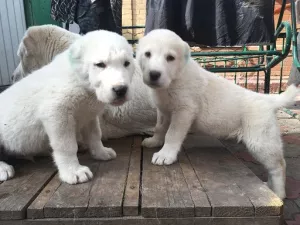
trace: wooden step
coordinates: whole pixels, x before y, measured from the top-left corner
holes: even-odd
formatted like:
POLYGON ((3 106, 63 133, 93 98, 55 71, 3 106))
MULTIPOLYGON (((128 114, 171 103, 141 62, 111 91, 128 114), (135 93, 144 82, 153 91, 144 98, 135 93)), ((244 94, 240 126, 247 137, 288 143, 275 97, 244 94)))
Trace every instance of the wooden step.
POLYGON ((19 163, 16 167, 16 177, 0 184, 0 225, 17 224, 34 224, 38 225, 57 224, 99 224, 103 225, 132 224, 210 224, 214 225, 249 224, 277 225, 282 223, 282 201, 240 161, 234 156, 217 140, 206 136, 190 135, 184 143, 183 150, 180 154, 178 162, 169 166, 158 166, 151 164, 152 154, 160 149, 142 149, 141 145, 142 137, 138 136, 108 141, 105 145, 113 147, 117 153, 117 159, 108 162, 92 160, 88 153, 79 154, 80 163, 89 166, 94 174, 94 178, 89 182, 83 184, 71 185, 60 182, 51 158, 39 158, 34 162, 19 163))

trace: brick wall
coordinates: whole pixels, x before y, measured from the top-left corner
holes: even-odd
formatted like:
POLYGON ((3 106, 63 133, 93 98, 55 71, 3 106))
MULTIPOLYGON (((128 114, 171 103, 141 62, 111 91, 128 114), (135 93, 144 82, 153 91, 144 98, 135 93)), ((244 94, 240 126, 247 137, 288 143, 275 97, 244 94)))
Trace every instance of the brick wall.
MULTIPOLYGON (((146 6, 146 0, 123 0, 123 11, 122 20, 123 26, 130 26, 143 25, 145 24, 146 6)), ((271 92, 276 93, 279 91, 280 77, 282 77, 282 90, 284 90, 288 79, 292 63, 292 59, 291 54, 285 59, 283 63, 278 65, 272 69, 271 76, 271 92)), ((259 86, 258 88, 262 93, 264 85, 264 73, 258 73, 260 74, 254 73, 246 73, 226 74, 226 77, 231 80, 236 80, 237 83, 243 86, 247 83, 247 88, 254 90, 256 90, 256 84, 258 79, 259 86), (247 82, 245 81, 247 76, 247 82)), ((142 29, 137 29, 133 30, 128 28, 127 30, 123 30, 123 34, 126 38, 131 39, 137 39, 143 36, 144 30, 142 29)), ((283 21, 290 21, 290 8, 286 8, 283 21)), ((281 5, 282 0, 276 0, 275 7, 275 12, 281 5)), ((277 43, 277 47, 280 49, 282 45, 282 41, 277 43)), ((276 24, 279 15, 275 13, 275 22, 276 24)), ((217 51, 217 49, 209 49, 209 51, 217 51)))
MULTIPOLYGON (((122 11, 123 9, 122 21, 122 25, 125 26, 132 26, 145 25, 146 7, 146 0, 123 0, 123 6, 122 11)), ((126 38, 131 39, 137 39, 143 36, 144 32, 144 29, 136 29, 130 30, 132 29, 126 29, 128 30, 123 30, 123 34, 126 38)))

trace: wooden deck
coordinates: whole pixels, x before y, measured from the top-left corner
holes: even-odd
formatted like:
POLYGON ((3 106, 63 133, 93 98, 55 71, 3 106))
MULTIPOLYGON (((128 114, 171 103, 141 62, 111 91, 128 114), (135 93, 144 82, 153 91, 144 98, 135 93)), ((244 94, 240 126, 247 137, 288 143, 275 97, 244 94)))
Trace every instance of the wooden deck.
POLYGON ((107 162, 92 160, 88 154, 80 154, 80 163, 90 167, 94 174, 93 180, 87 183, 76 185, 70 185, 60 182, 50 158, 38 158, 35 162, 23 161, 15 166, 16 172, 16 178, 0 184, 0 225, 7 225, 87 225, 135 225, 139 224, 152 225, 183 225, 187 224, 234 225, 275 225, 282 224, 282 201, 261 182, 255 175, 216 140, 208 137, 198 136, 189 136, 184 145, 184 150, 181 154, 178 162, 170 166, 156 166, 151 164, 152 155, 158 149, 141 149, 141 137, 132 137, 110 141, 105 144, 114 148, 118 154, 117 159, 107 162))

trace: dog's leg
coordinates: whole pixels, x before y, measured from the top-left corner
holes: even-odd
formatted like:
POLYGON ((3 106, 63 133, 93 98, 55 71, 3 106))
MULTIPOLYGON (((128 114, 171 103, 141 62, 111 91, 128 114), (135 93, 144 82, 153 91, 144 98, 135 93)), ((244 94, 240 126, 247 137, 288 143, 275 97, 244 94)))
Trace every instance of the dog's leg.
POLYGON ((166 115, 164 115, 158 108, 157 110, 157 122, 155 127, 154 134, 152 137, 148 138, 145 139, 142 143, 143 146, 150 148, 159 147, 163 145, 164 144, 165 136, 169 126, 170 122, 170 118, 166 115))
POLYGON ((13 166, 12 166, 8 164, 3 161, 1 161, 2 160, 4 159, 4 152, 3 154, 4 149, 0 146, 0 177, 0 181, 5 181, 9 179, 13 178, 13 177, 15 173, 13 166))
MULTIPOLYGON (((253 145, 252 148, 248 147, 254 158, 255 158, 267 169, 268 173, 268 184, 269 188, 275 192, 281 199, 284 199, 286 195, 285 190, 286 169, 286 165, 284 157, 279 155, 277 153, 266 155, 262 157, 260 154, 266 150, 265 146, 261 147, 259 153, 257 150, 253 151, 253 145)), ((270 150, 269 147, 268 150, 270 150)))
POLYGON ((176 112, 173 112, 172 114, 170 126, 167 132, 165 139, 165 143, 162 149, 158 152, 153 154, 152 162, 153 164, 162 165, 169 165, 173 163, 177 160, 177 156, 181 148, 181 146, 191 126, 193 119, 194 121, 194 116, 188 111, 180 111, 176 112))
POLYGON ((60 121, 56 118, 62 118, 60 114, 59 116, 52 117, 57 120, 48 120, 44 122, 44 126, 50 140, 50 144, 53 150, 53 157, 56 164, 58 168, 59 176, 61 180, 67 183, 72 184, 82 183, 87 181, 93 177, 92 173, 88 167, 80 165, 77 155, 78 148, 76 138, 76 128, 74 119, 70 116, 66 121, 60 121))
POLYGON ((89 150, 91 154, 92 157, 98 160, 108 160, 116 158, 116 152, 111 148, 104 147, 102 142, 101 139, 101 130, 100 128, 98 115, 94 120, 90 121, 90 122, 83 130, 82 134, 84 142, 89 146, 89 150))
POLYGON ((15 172, 13 166, 9 165, 6 163, 2 161, 0 161, 0 181, 5 181, 12 178, 14 176, 15 172))
POLYGON ((284 199, 286 196, 285 188, 286 174, 286 163, 284 158, 283 156, 275 161, 279 164, 277 167, 278 168, 273 168, 269 169, 268 182, 268 186, 282 199, 284 199))
POLYGON ((269 188, 275 192, 281 199, 284 199, 286 195, 285 190, 286 169, 286 165, 285 160, 283 154, 283 150, 281 140, 278 133, 278 137, 268 137, 264 134, 260 133, 260 137, 255 134, 255 136, 248 137, 247 139, 243 139, 249 151, 255 159, 263 165, 267 169, 268 173, 268 184, 269 188))

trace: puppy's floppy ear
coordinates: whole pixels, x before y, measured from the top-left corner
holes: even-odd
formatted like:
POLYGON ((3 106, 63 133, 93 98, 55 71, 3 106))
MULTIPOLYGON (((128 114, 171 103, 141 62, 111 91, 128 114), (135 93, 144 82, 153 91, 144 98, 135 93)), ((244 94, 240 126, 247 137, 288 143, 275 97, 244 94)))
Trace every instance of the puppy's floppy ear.
POLYGON ((84 48, 85 44, 83 38, 82 40, 82 37, 78 39, 73 43, 71 45, 68 49, 67 51, 69 62, 74 70, 77 70, 77 75, 87 87, 88 86, 90 85, 89 78, 88 69, 88 65, 86 65, 82 62, 83 60, 84 48))
POLYGON ((48 40, 45 36, 45 30, 40 26, 30 26, 26 31, 19 46, 18 53, 17 51, 18 56, 24 55, 26 56, 31 55, 35 56, 43 52, 42 49, 48 40))
POLYGON ((24 55, 25 56, 29 54, 28 53, 26 47, 23 42, 22 40, 21 43, 19 45, 17 52, 17 56, 21 58, 19 59, 22 59, 24 55))
POLYGON ((191 52, 190 47, 188 43, 183 41, 184 56, 184 57, 186 61, 190 58, 191 54, 191 52))
POLYGON ((73 44, 71 44, 69 51, 69 57, 71 61, 71 62, 80 60, 81 56, 83 52, 82 44, 82 40, 78 39, 80 40, 76 40, 73 44))
POLYGON ((17 55, 18 53, 19 57, 21 54, 29 55, 28 54, 36 49, 36 44, 34 39, 30 34, 30 30, 28 30, 23 38, 21 43, 20 44, 18 51, 17 55))

